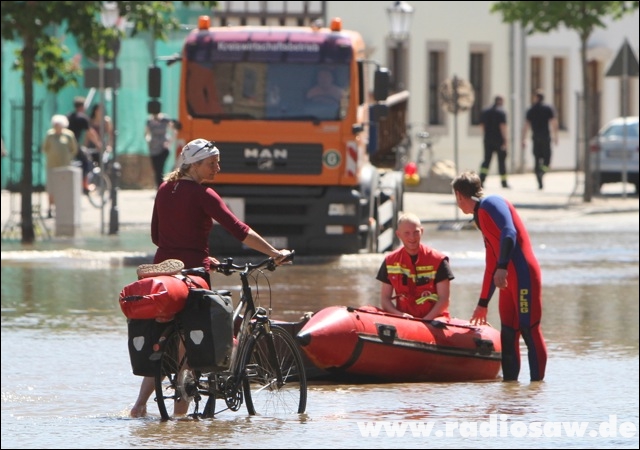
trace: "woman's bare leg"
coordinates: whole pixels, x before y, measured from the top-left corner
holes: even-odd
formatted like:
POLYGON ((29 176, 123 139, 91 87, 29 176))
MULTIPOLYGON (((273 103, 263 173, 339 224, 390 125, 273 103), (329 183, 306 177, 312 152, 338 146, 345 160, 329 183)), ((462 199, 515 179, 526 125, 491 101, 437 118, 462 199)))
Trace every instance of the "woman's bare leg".
POLYGON ((150 397, 155 389, 155 377, 144 377, 142 381, 138 397, 134 405, 131 410, 130 415, 132 417, 142 417, 146 416, 147 412, 146 405, 150 397))

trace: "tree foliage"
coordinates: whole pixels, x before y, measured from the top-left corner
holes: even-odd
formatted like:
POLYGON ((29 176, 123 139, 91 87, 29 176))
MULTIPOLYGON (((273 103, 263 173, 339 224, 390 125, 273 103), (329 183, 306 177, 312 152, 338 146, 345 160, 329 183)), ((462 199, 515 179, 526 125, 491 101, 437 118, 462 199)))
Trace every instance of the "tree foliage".
POLYGON ((581 38, 588 38, 595 29, 607 27, 604 19, 609 18, 616 20, 638 8, 638 1, 540 1, 536 2, 530 1, 498 1, 492 5, 491 12, 501 13, 504 22, 511 23, 520 21, 528 35, 536 32, 547 33, 555 30, 562 26, 577 32, 581 38))
MULTIPOLYGON (((503 22, 510 23, 519 22, 527 34, 540 33, 548 33, 562 27, 577 32, 581 43, 581 54, 583 98, 585 105, 584 111, 590 111, 590 99, 588 93, 587 62, 587 44, 592 33, 598 28, 606 28, 605 19, 617 20, 639 8, 639 1, 553 1, 498 1, 492 5, 491 11, 502 15, 503 22)), ((589 116, 584 114, 584 161, 585 183, 584 202, 591 202, 593 187, 593 181, 591 177, 589 146, 589 116)))
MULTIPOLYGON (((102 56, 106 61, 114 58, 114 42, 124 37, 124 27, 107 28, 101 22, 101 12, 104 3, 116 4, 121 17, 126 17, 127 22, 131 25, 132 35, 149 30, 153 39, 166 40, 168 32, 178 28, 180 24, 173 14, 175 10, 173 1, 122 1, 112 2, 90 1, 1 1, 0 6, 0 32, 4 40, 22 42, 22 47, 18 49, 13 68, 22 71, 24 84, 23 168, 21 184, 21 235, 23 244, 35 241, 31 197, 32 191, 33 99, 33 83, 44 84, 49 91, 57 92, 68 86, 78 85, 81 72, 79 65, 69 57, 69 52, 61 37, 65 34, 73 35, 84 54, 90 57, 102 56), (55 33, 62 29, 65 33, 55 33)), ((199 2, 180 2, 186 5, 197 3, 205 7, 213 7, 217 2, 203 1, 199 2)))

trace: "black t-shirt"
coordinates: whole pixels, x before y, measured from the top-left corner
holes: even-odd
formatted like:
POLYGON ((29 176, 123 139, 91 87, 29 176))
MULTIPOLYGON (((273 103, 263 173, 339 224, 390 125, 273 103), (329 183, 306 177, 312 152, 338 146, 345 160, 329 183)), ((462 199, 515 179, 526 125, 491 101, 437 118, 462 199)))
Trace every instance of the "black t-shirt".
POLYGON ((83 140, 82 142, 81 138, 85 135, 83 133, 90 128, 90 123, 89 119, 87 115, 81 112, 74 111, 67 116, 69 123, 68 127, 74 134, 78 143, 78 145, 82 145, 83 140))
POLYGON ((529 122, 531 126, 533 139, 546 140, 550 140, 549 122, 555 115, 552 107, 543 103, 536 103, 527 111, 526 118, 529 122))
MULTIPOLYGON (((437 270, 434 282, 436 284, 446 279, 451 280, 455 278, 450 267, 449 262, 447 258, 445 258, 440 265, 437 270)), ((386 261, 383 261, 379 270, 375 278, 383 283, 390 284, 386 265, 386 261)), ((410 255, 414 263, 417 259, 417 255, 410 255)))
POLYGON ((501 124, 507 124, 506 114, 503 109, 493 106, 483 110, 481 114, 480 121, 484 127, 484 142, 489 143, 504 144, 504 138, 500 129, 501 124))

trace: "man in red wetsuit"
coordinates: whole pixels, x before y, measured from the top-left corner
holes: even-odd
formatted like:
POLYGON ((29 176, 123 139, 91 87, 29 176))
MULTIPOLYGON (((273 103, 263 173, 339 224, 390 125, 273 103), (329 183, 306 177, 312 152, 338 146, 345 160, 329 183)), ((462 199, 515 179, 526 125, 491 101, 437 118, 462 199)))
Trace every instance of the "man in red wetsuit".
POLYGON ((430 320, 443 316, 449 318, 450 282, 454 277, 449 265, 447 256, 421 243, 423 228, 418 217, 413 214, 402 214, 398 220, 396 234, 402 242, 403 246, 387 255, 382 264, 376 277, 381 283, 381 307, 387 312, 405 316, 430 320), (396 304, 392 303, 395 298, 396 304))
POLYGON ((483 197, 481 178, 476 173, 467 171, 462 173, 453 180, 452 185, 458 206, 464 214, 473 214, 475 223, 484 237, 486 262, 484 277, 479 301, 471 319, 473 324, 486 324, 487 307, 496 287, 500 289, 499 298, 499 308, 501 325, 502 367, 504 381, 513 381, 518 379, 520 368, 520 358, 519 339, 521 334, 527 347, 531 381, 540 381, 544 378, 547 359, 547 349, 540 327, 542 312, 541 287, 541 271, 533 251, 528 233, 513 205, 501 196, 493 195, 483 197))

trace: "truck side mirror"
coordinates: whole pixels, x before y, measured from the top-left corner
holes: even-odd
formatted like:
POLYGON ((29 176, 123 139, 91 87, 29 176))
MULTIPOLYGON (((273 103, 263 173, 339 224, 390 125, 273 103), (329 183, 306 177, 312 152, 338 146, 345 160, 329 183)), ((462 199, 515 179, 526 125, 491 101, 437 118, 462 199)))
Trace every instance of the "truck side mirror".
POLYGON ((374 78, 374 100, 379 102, 387 99, 389 93, 390 81, 390 71, 386 68, 379 68, 375 71, 374 78))
POLYGON ((157 98, 161 96, 161 71, 159 67, 155 66, 150 66, 148 72, 148 93, 149 97, 153 98, 157 98))

